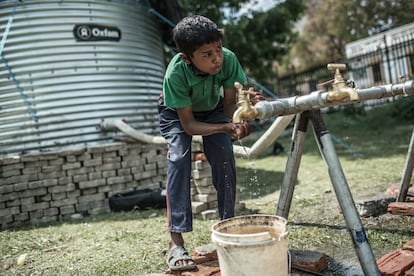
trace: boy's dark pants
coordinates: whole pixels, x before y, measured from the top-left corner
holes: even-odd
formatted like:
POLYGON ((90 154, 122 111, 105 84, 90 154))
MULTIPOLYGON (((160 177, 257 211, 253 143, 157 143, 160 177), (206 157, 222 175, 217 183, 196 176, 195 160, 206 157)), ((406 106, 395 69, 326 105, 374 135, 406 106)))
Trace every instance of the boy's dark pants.
MULTIPOLYGON (((192 169, 191 150, 191 146, 192 136, 185 133, 182 127, 176 111, 163 105, 161 98, 158 107, 159 110, 160 130, 163 137, 167 140, 168 146, 168 166, 166 190, 167 190, 167 207, 169 231, 179 233, 192 231, 192 215, 191 200, 190 181, 192 169)), ((227 133, 220 133, 207 136, 203 136, 203 144, 206 157, 211 166, 213 184, 217 191, 218 207, 220 219, 226 219, 234 216, 234 209, 236 193, 236 174, 235 163, 231 138, 227 133)), ((230 121, 225 115, 223 111, 222 100, 213 111, 198 113, 194 113, 196 120, 208 123, 226 123, 230 121)))

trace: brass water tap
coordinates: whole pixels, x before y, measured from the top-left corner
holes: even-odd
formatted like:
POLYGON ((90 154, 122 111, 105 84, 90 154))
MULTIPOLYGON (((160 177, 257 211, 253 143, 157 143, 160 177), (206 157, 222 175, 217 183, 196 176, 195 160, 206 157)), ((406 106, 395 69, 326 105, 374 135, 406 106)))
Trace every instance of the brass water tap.
POLYGON ((251 104, 248 91, 244 90, 243 89, 243 85, 237 82, 236 81, 234 85, 237 90, 237 108, 233 115, 232 123, 241 123, 246 120, 249 120, 256 119, 258 115, 258 112, 251 104))
POLYGON ((347 65, 343 64, 328 64, 327 69, 331 71, 335 71, 334 80, 333 84, 332 85, 332 91, 328 92, 327 99, 328 102, 339 101, 341 101, 345 99, 348 99, 352 101, 357 101, 359 100, 359 96, 355 88, 356 87, 351 87, 347 85, 346 84, 344 80, 340 71, 341 70, 345 70, 347 65))

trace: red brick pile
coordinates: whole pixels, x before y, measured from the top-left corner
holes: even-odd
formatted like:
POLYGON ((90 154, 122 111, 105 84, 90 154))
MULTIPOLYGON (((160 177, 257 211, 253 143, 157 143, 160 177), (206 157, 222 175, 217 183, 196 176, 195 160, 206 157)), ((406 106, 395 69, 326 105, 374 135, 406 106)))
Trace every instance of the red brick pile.
POLYGON ((414 276, 414 238, 405 244, 402 249, 398 249, 390 252, 383 256, 377 260, 377 264, 382 276, 414 276))

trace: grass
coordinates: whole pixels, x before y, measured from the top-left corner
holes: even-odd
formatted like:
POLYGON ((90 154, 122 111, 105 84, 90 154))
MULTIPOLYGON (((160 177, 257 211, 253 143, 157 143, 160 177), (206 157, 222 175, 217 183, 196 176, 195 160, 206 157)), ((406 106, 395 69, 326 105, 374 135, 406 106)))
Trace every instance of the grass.
MULTIPOLYGON (((0 275, 142 275, 148 273, 163 272, 167 268, 164 259, 168 246, 167 220, 165 210, 153 210, 104 214, 78 220, 7 230, 0 233, 0 275), (25 254, 25 263, 19 266, 16 259, 25 254)), ((410 119, 402 119, 395 115, 396 103, 370 111, 366 114, 349 116, 342 112, 324 115, 329 130, 342 144, 335 143, 336 151, 355 201, 383 195, 388 187, 400 181, 414 122, 410 119), (355 152, 362 154, 363 158, 356 156, 355 152)), ((309 249, 325 253, 337 260, 352 263, 359 263, 328 175, 327 166, 321 158, 312 133, 312 127, 309 126, 289 217, 289 248, 302 250, 309 249)), ((239 200, 245 203, 247 209, 237 214, 258 213, 273 214, 275 213, 286 162, 286 153, 290 145, 290 136, 286 135, 279 140, 286 150, 280 155, 276 156, 269 155, 270 151, 253 160, 237 159, 239 200)), ((385 214, 377 217, 361 218, 374 254, 378 258, 388 252, 400 247, 414 236, 412 217, 385 214)), ((204 220, 194 217, 194 232, 185 234, 186 245, 189 250, 201 245, 210 243, 210 228, 217 220, 204 220)), ((247 140, 244 144, 253 143, 247 140)))

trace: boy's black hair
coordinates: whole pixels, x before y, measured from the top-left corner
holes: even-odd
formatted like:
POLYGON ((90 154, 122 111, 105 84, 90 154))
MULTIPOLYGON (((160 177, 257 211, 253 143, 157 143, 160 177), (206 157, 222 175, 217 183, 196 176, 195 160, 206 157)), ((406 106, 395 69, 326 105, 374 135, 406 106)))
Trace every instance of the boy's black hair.
POLYGON ((177 24, 173 30, 173 39, 179 51, 185 54, 190 57, 197 49, 203 45, 222 40, 223 36, 222 31, 218 29, 217 25, 213 21, 203 16, 197 15, 193 15, 184 18, 177 24))

